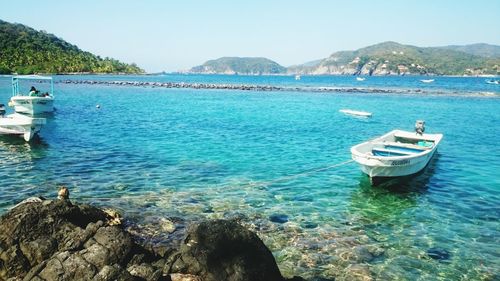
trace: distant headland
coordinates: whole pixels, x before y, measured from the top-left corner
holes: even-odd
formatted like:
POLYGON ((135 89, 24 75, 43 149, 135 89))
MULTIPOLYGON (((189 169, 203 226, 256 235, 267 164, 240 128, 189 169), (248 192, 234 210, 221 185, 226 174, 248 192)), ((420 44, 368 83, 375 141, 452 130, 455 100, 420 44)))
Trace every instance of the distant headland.
POLYGON ((284 67, 273 61, 265 58, 255 58, 225 57, 214 60, 210 60, 199 66, 194 67, 187 71, 188 73, 209 74, 234 74, 255 75, 264 74, 268 75, 276 74, 291 75, 295 74, 308 75, 461 75, 468 75, 472 76, 483 75, 500 75, 500 46, 486 44, 458 45, 439 47, 419 47, 391 42, 384 42, 353 51, 339 51, 326 58, 294 66, 284 67))

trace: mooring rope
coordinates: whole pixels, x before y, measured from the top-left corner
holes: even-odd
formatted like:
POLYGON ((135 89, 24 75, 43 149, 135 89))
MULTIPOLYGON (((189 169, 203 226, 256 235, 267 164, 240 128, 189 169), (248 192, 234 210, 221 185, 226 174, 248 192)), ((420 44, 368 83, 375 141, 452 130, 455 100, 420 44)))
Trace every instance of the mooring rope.
POLYGON ((270 181, 264 182, 255 183, 256 186, 268 186, 279 182, 292 180, 293 179, 305 176, 323 171, 328 170, 345 165, 354 161, 354 160, 351 159, 340 163, 335 164, 320 168, 316 168, 311 170, 307 170, 302 172, 287 176, 283 176, 270 181))
MULTIPOLYGON (((291 175, 284 176, 276 178, 272 180, 255 182, 251 181, 247 183, 237 186, 241 188, 250 187, 263 187, 272 185, 280 182, 289 181, 298 178, 306 176, 312 174, 336 168, 346 165, 354 161, 352 159, 343 162, 323 167, 310 169, 291 175)), ((115 197, 86 196, 75 196, 75 198, 80 200, 85 199, 103 199, 112 200, 129 199, 146 198, 151 199, 158 198, 164 196, 149 194, 138 194, 138 195, 115 197)), ((234 186, 234 184, 228 183, 212 186, 215 187, 227 187, 234 186)))

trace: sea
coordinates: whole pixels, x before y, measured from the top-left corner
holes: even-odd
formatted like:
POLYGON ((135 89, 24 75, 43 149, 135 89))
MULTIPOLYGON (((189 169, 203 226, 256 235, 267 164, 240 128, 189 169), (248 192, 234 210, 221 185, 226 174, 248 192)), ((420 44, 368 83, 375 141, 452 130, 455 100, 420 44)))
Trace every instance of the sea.
MULTIPOLYGON (((310 280, 500 280, 500 85, 488 84, 481 77, 433 77, 434 83, 423 83, 419 80, 430 77, 409 76, 367 77, 365 81, 358 81, 352 76, 303 76, 297 81, 294 76, 243 76, 166 74, 162 75, 89 75, 53 76, 56 112, 49 116, 38 137, 28 143, 17 137, 0 135, 0 214, 4 213, 28 196, 39 196, 54 199, 60 186, 69 187, 71 201, 117 209, 127 220, 127 226, 155 244, 181 237, 190 224, 207 219, 234 219, 257 233, 273 254, 283 275, 289 277, 299 275, 310 280), (424 171, 415 177, 374 187, 351 158, 350 147, 394 129, 413 130, 416 120, 425 120, 427 133, 443 133, 444 137, 435 156, 424 171), (147 84, 142 86, 120 85, 117 81, 197 84, 267 85, 281 88, 275 91, 169 88, 147 84), (373 112, 372 118, 358 118, 340 113, 340 108, 373 112), (171 234, 161 229, 169 221, 177 229, 171 234), (337 91, 316 91, 320 88, 337 91), (77 81, 95 81, 86 84, 77 81)), ((1 76, 0 81, 0 102, 7 105, 11 92, 11 76, 1 76)), ((36 81, 21 85, 26 91, 33 85, 42 90, 49 85, 36 81)))

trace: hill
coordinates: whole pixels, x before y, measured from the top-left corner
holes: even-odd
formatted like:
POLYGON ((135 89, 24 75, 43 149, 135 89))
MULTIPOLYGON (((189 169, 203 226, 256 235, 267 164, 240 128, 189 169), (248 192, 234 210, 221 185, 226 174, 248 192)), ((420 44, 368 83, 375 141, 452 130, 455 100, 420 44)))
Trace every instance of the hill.
POLYGON ((93 73, 141 73, 145 72, 135 64, 127 64, 111 58, 102 58, 91 53, 80 50, 77 46, 71 44, 51 34, 41 31, 36 30, 21 24, 13 24, 0 20, 0 74, 5 74, 16 73, 21 74, 44 73, 74 73, 78 72, 93 73))
POLYGON ((441 48, 459 51, 478 56, 489 58, 500 58, 500 46, 487 44, 483 43, 476 43, 478 44, 462 45, 453 45, 441 47, 441 48))
MULTIPOLYGON (((468 53, 457 49, 442 47, 429 47, 425 48, 401 44, 394 42, 384 42, 382 43, 370 46, 353 51, 344 51, 336 52, 316 65, 301 65, 288 68, 287 73, 293 73, 317 75, 322 74, 361 75, 405 75, 410 74, 433 75, 477 75, 492 74, 496 75, 500 74, 500 58, 488 58, 468 53)), ((469 47, 467 51, 479 53, 479 48, 469 47)))
POLYGON ((245 74, 250 75, 273 74, 281 74, 286 73, 286 68, 271 60, 259 57, 223 57, 221 58, 207 61, 202 65, 194 67, 189 70, 190 73, 215 74, 245 74))

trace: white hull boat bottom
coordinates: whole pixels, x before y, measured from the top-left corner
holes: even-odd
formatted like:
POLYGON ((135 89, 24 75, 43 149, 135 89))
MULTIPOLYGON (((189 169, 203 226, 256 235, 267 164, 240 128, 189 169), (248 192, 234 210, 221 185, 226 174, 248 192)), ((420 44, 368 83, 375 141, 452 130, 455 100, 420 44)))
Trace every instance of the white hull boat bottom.
POLYGON ((437 150, 437 148, 443 136, 442 134, 421 134, 399 130, 395 130, 375 139, 359 144, 351 148, 352 159, 359 164, 361 170, 371 178, 390 178, 407 176, 415 174, 419 172, 425 168, 437 150))
POLYGON ((46 118, 33 118, 22 114, 14 113, 4 117, 0 117, 0 134, 7 135, 17 135, 23 137, 25 141, 29 141, 39 132, 41 128, 46 122, 46 118))

